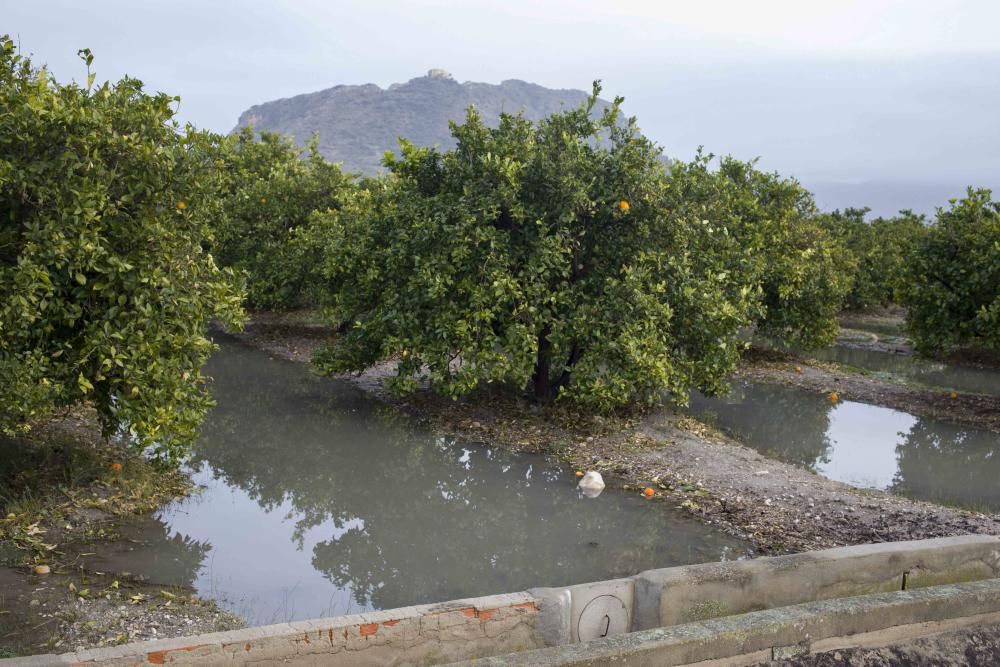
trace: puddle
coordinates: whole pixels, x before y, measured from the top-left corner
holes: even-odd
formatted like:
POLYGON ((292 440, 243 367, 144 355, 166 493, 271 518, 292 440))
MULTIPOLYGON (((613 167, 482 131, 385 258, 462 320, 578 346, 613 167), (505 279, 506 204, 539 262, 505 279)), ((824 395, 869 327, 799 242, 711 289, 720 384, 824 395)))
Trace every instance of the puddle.
POLYGON ((960 366, 927 360, 913 355, 902 355, 838 345, 836 346, 806 353, 806 356, 825 361, 831 361, 890 375, 926 386, 996 396, 1000 396, 1000 371, 980 368, 960 366))
POLYGON ((388 410, 348 383, 315 377, 305 368, 225 340, 207 368, 218 404, 205 425, 195 453, 195 479, 207 488, 199 496, 171 505, 152 518, 126 527, 127 539, 88 560, 88 568, 140 574, 153 582, 190 585, 256 624, 340 614, 626 576, 645 569, 739 557, 743 544, 673 509, 612 488, 592 500, 577 494, 574 471, 542 458, 437 438, 388 410))
POLYGON ((1000 434, 915 416, 897 410, 848 401, 832 404, 825 396, 794 387, 758 382, 738 382, 729 396, 717 400, 693 393, 690 411, 767 456, 808 468, 829 478, 861 487, 881 489, 916 498, 978 509, 1000 511, 1000 434))

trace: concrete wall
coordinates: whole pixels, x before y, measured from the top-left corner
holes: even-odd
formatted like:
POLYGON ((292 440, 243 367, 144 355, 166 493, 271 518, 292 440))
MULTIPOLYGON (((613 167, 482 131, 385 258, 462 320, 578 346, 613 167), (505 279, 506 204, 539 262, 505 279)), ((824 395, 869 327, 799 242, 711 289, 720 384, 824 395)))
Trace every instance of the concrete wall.
POLYGON ((242 665, 269 664, 379 666, 388 665, 435 665, 460 659, 544 647, 532 628, 539 612, 533 599, 526 593, 461 600, 433 605, 422 605, 356 615, 264 626, 235 631, 137 643, 55 656, 37 656, 31 665, 98 665, 117 666, 177 664, 192 665, 242 665))
POLYGON ((964 582, 1000 577, 1000 537, 972 536, 855 546, 777 557, 655 570, 642 573, 634 578, 634 629, 638 630, 671 625, 819 600, 895 591, 939 584, 964 582))
POLYGON ((820 601, 698 622, 640 631, 588 642, 456 663, 451 666, 500 667, 527 665, 542 667, 666 667, 687 665, 736 667, 860 645, 881 646, 897 641, 983 624, 1000 624, 1000 579, 988 580, 820 601))
POLYGON ((646 630, 810 602, 923 587, 1000 578, 1000 538, 992 536, 967 536, 918 541, 867 545, 754 560, 704 564, 647 571, 633 577, 560 588, 541 588, 522 593, 501 595, 357 615, 284 624, 170 640, 152 641, 58 656, 41 656, 36 664, 245 664, 281 662, 302 665, 426 665, 591 641, 646 630))

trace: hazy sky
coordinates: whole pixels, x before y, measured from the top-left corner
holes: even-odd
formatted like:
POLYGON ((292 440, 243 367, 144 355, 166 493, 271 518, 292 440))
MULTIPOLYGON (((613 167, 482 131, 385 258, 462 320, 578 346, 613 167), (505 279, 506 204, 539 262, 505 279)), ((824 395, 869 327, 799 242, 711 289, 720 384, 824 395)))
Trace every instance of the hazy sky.
POLYGON ((153 88, 182 96, 181 117, 205 128, 228 132, 242 110, 256 103, 346 83, 389 84, 419 76, 432 67, 447 69, 459 80, 495 82, 516 77, 552 87, 588 89, 593 78, 603 79, 606 96, 624 95, 628 112, 638 116, 641 127, 673 157, 689 157, 697 147, 747 158, 760 156, 764 166, 811 181, 903 181, 934 184, 1000 184, 1000 2, 993 0, 682 1, 502 0, 479 2, 467 0, 240 2, 197 2, 0 0, 0 32, 10 32, 38 64, 47 63, 59 79, 82 78, 85 69, 74 54, 82 46, 93 49, 99 79, 135 75, 153 88))

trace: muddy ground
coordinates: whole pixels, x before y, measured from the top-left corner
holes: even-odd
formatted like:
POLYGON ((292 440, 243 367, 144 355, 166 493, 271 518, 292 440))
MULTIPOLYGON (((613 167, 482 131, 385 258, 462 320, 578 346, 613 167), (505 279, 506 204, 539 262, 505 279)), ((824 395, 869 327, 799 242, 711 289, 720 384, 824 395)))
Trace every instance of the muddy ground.
POLYGON ((22 568, 0 568, 0 658, 43 653, 61 653, 130 642, 236 629, 244 626, 243 620, 218 608, 214 602, 200 599, 189 590, 176 587, 154 586, 120 575, 82 570, 71 565, 58 566, 48 575, 38 576, 22 568))
POLYGON ((126 517, 150 513, 162 504, 192 491, 190 481, 180 472, 153 468, 141 456, 101 439, 94 414, 83 408, 65 412, 33 429, 30 439, 0 442, 0 484, 3 488, 0 505, 4 510, 0 517, 0 658, 72 650, 242 627, 243 620, 216 607, 215 603, 197 598, 189 588, 154 586, 124 573, 106 573, 81 568, 79 557, 118 540, 117 524, 126 517))
POLYGON ((858 647, 826 652, 784 660, 762 663, 760 667, 992 667, 1000 665, 1000 628, 987 625, 910 640, 881 647, 868 648, 858 647))

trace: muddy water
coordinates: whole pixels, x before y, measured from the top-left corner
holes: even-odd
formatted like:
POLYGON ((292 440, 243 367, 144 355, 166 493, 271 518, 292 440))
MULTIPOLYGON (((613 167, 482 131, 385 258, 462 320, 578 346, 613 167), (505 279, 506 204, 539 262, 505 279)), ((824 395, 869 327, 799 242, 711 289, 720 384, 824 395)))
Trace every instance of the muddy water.
POLYGON ((807 353, 808 356, 825 361, 831 361, 869 370, 903 379, 923 385, 958 391, 1000 396, 1000 371, 988 369, 953 365, 922 359, 913 355, 904 355, 840 345, 807 353))
POLYGON ((882 489, 912 497, 961 506, 1000 511, 1000 435, 916 416, 896 410, 848 401, 832 404, 826 396, 794 387, 766 383, 738 382, 729 396, 713 400, 695 393, 690 401, 692 412, 768 456, 806 467, 826 477, 861 487, 882 489))
POLYGON ((257 624, 313 617, 618 577, 650 568, 738 557, 741 544, 657 503, 610 488, 593 500, 577 494, 575 472, 539 456, 517 455, 473 444, 452 442, 435 437, 381 406, 347 383, 314 377, 302 367, 223 340, 223 347, 209 362, 218 407, 211 413, 197 447, 195 479, 206 487, 202 495, 166 508, 153 519, 129 527, 126 540, 90 558, 88 566, 99 570, 126 571, 165 583, 188 584, 257 624))

